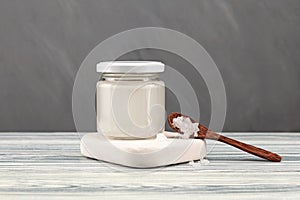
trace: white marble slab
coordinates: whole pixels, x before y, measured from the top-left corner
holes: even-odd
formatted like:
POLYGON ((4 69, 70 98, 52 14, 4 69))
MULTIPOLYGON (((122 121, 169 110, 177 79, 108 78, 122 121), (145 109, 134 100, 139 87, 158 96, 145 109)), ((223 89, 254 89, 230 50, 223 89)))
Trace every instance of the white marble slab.
POLYGON ((196 139, 185 139, 167 138, 164 134, 173 134, 170 132, 165 132, 157 135, 156 139, 142 140, 107 140, 102 134, 96 133, 89 133, 84 135, 81 140, 80 145, 81 154, 84 156, 95 159, 125 166, 139 168, 148 168, 159 167, 187 162, 195 160, 202 160, 206 155, 206 145, 204 140, 196 139))
POLYGON ((268 162, 226 145, 212 141, 208 141, 207 152, 210 163, 196 168, 189 165, 187 163, 152 169, 133 169, 86 158, 80 154, 80 139, 83 134, 75 133, 0 133, 0 199, 81 199, 85 196, 91 199, 103 198, 108 199, 132 199, 136 198, 143 199, 167 198, 178 199, 186 198, 197 199, 213 198, 224 199, 268 199, 272 198, 287 199, 299 199, 300 195, 300 133, 225 133, 223 134, 275 152, 283 156, 282 163, 268 162))

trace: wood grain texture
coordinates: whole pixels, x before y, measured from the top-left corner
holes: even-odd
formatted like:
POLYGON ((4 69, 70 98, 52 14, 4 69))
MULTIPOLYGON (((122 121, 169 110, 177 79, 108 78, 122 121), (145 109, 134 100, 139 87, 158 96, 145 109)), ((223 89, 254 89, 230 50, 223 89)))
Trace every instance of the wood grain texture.
POLYGON ((247 144, 224 136, 218 134, 219 136, 217 140, 235 147, 249 153, 267 160, 269 161, 276 162, 280 162, 282 158, 281 157, 281 156, 275 153, 268 151, 264 149, 259 148, 252 145, 247 144))
POLYGON ((213 141, 208 141, 208 157, 210 164, 195 168, 187 164, 183 164, 154 169, 133 169, 85 158, 80 155, 79 144, 82 134, 74 133, 0 133, 0 199, 30 199, 34 198, 43 199, 81 199, 86 196, 92 200, 100 197, 108 199, 132 199, 136 198, 145 199, 165 198, 180 199, 184 197, 197 199, 201 198, 238 199, 268 199, 272 198, 295 199, 300 196, 300 133, 253 133, 249 134, 239 133, 224 133, 227 137, 231 137, 277 152, 283 156, 282 163, 268 162, 224 144, 213 141))

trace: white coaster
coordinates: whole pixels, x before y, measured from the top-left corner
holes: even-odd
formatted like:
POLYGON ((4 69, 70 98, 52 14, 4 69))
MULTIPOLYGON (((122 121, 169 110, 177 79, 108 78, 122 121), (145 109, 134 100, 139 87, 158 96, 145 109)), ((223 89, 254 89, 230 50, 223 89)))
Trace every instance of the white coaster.
POLYGON ((192 160, 196 160, 203 159, 206 155, 206 144, 204 140, 198 139, 180 139, 168 138, 164 135, 171 136, 175 134, 171 132, 164 132, 164 134, 158 134, 156 139, 148 140, 109 140, 100 134, 98 133, 90 133, 83 136, 81 140, 80 147, 82 155, 91 158, 126 166, 138 168, 149 168, 163 166, 191 161, 192 160))

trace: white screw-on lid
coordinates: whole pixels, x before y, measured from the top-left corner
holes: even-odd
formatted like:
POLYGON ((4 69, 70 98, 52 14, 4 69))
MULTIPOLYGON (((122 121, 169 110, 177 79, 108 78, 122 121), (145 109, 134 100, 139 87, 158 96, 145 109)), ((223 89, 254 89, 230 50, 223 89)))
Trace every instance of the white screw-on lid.
POLYGON ((161 62, 155 61, 108 61, 104 62, 101 62, 97 64, 96 71, 102 73, 159 73, 164 72, 165 65, 161 62))

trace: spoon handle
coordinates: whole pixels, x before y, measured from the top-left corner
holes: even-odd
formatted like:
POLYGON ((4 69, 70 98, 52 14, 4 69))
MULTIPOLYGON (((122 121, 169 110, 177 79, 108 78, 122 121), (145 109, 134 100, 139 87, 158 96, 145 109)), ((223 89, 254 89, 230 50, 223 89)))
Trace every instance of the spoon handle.
POLYGON ((230 138, 223 136, 212 131, 208 131, 206 135, 206 139, 218 140, 219 141, 228 144, 237 148, 244 151, 254 155, 265 159, 271 161, 276 162, 280 162, 281 160, 281 156, 279 156, 279 155, 263 149, 247 144, 230 138))

